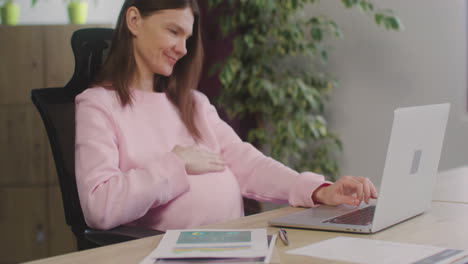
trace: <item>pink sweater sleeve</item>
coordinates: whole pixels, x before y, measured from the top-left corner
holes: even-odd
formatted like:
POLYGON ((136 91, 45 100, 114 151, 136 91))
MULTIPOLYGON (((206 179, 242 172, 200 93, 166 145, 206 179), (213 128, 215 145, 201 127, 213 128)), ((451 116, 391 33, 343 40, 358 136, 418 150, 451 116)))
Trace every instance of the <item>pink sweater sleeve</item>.
POLYGON ((311 198, 313 191, 324 184, 329 184, 325 181, 323 176, 309 172, 298 173, 290 168, 275 160, 264 155, 249 143, 243 142, 237 135, 232 128, 219 117, 215 108, 209 102, 206 96, 197 93, 206 114, 206 117, 213 130, 221 149, 222 154, 228 165, 240 184, 242 195, 259 201, 278 202, 287 202, 293 206, 313 207, 316 206, 311 198))
POLYGON ((76 127, 75 162, 76 180, 81 204, 86 222, 91 227, 101 229, 109 229, 135 220, 145 215, 149 209, 166 203, 189 189, 188 181, 183 162, 170 152, 165 154, 142 167, 124 171, 119 170, 119 150, 118 137, 111 111, 106 106, 105 98, 99 98, 92 94, 86 92, 76 97, 76 127))

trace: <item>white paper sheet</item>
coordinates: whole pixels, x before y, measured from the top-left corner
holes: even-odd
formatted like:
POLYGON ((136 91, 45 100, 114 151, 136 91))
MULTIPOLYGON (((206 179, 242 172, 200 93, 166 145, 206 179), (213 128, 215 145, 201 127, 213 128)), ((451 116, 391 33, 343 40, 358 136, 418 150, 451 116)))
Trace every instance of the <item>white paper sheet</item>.
POLYGON ((381 264, 406 263, 450 263, 454 260, 467 254, 467 251, 457 250, 452 250, 443 248, 412 244, 400 243, 377 240, 346 237, 338 237, 323 241, 285 252, 291 254, 303 255, 325 259, 331 259, 349 262, 368 264, 381 263, 381 264), (420 262, 425 259, 430 262, 420 262))
POLYGON ((158 259, 205 258, 262 258, 266 257, 268 253, 267 234, 266 229, 201 229, 199 230, 168 230, 156 249, 147 256, 141 263, 151 263, 158 259))

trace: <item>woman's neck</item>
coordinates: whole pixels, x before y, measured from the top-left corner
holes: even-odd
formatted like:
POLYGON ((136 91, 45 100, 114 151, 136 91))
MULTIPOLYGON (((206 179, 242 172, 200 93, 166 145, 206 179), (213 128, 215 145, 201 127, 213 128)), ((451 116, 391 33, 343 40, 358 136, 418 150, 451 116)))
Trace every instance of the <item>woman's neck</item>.
POLYGON ((154 90, 154 74, 146 67, 144 67, 143 63, 137 57, 136 60, 136 67, 137 69, 135 73, 135 77, 133 81, 132 86, 136 89, 137 89, 149 92, 153 92, 154 90))
POLYGON ((135 90, 136 89, 148 92, 153 92, 154 90, 154 75, 149 73, 143 74, 141 72, 137 72, 134 79, 132 83, 132 88, 133 86, 135 90))

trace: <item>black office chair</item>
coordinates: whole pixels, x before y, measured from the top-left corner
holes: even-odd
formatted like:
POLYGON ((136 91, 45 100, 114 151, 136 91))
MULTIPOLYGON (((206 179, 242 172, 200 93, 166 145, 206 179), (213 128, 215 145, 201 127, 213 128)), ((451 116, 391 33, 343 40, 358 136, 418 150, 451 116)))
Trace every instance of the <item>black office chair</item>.
POLYGON ((74 100, 76 96, 88 87, 106 55, 112 39, 113 29, 95 28, 77 30, 73 35, 71 41, 73 51, 75 58, 75 70, 72 78, 64 88, 53 88, 33 89, 30 97, 40 113, 46 129, 53 155, 61 189, 66 222, 71 228, 77 240, 78 249, 81 250, 128 241, 139 238, 162 234, 162 231, 137 227, 130 227, 122 226, 106 231, 91 229, 86 225, 80 204, 76 185, 74 161, 75 127, 75 113, 74 100))

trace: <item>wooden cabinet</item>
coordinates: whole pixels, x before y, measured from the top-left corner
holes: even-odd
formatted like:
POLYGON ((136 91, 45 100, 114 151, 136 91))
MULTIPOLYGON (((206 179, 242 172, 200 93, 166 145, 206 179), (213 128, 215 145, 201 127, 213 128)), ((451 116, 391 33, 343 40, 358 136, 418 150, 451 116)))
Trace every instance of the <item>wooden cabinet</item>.
POLYGON ((33 185, 43 186, 47 184, 46 173, 47 166, 46 161, 49 158, 45 155, 48 148, 42 123, 39 114, 32 103, 15 103, 13 104, 0 104, 0 167, 1 173, 0 182, 0 186, 15 187, 33 185))
POLYGON ((28 103, 29 93, 30 89, 41 87, 44 83, 44 72, 43 61, 44 63, 43 53, 44 43, 42 43, 43 27, 22 26, 14 27, 2 26, 0 29, 0 60, 0 104, 28 103))
POLYGON ((84 26, 66 25, 53 25, 49 26, 0 26, 0 171, 0 249, 0 264, 14 263, 72 252, 76 250, 75 239, 70 229, 65 222, 60 190, 46 133, 38 112, 30 100, 30 90, 36 88, 64 86, 72 76, 74 67, 74 59, 70 44, 71 35, 75 30, 85 27, 112 27, 108 25, 88 25, 84 26))
POLYGON ((6 188, 0 188, 0 229, 2 234, 0 255, 1 263, 15 263, 19 261, 23 261, 40 258, 45 258, 48 254, 47 235, 49 227, 47 221, 47 187, 8 187, 6 188))

